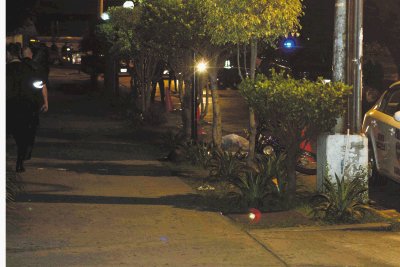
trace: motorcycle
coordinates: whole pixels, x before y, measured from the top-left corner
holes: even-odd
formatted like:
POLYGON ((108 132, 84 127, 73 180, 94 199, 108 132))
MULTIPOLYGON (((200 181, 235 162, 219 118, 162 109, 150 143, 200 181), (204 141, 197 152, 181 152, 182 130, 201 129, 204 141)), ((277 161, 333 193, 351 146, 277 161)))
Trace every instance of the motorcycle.
MULTIPOLYGON (((311 141, 303 141, 300 145, 300 153, 298 159, 297 158, 296 171, 297 171, 303 174, 311 175, 315 175, 317 171, 316 153, 315 146, 311 141)), ((275 154, 276 156, 285 151, 285 147, 279 143, 279 139, 273 136, 260 132, 258 132, 256 138, 256 153, 261 154, 268 156, 275 154)))

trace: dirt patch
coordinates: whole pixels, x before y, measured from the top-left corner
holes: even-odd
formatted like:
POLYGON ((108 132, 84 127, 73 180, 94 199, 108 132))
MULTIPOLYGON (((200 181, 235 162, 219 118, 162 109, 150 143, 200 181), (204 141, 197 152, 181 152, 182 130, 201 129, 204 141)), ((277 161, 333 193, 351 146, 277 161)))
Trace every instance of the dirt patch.
POLYGON ((283 227, 306 226, 310 226, 315 225, 318 223, 312 220, 299 212, 292 210, 287 211, 273 212, 263 212, 255 218, 252 218, 250 210, 248 213, 243 213, 223 214, 233 221, 247 227, 256 228, 266 228, 283 227))

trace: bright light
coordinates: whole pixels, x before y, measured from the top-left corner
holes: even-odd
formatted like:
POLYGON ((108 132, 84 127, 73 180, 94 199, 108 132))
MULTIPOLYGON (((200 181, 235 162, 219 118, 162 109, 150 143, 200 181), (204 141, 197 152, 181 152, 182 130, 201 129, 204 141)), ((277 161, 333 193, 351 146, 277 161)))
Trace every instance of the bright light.
POLYGON ((134 8, 134 4, 133 1, 125 1, 123 5, 124 8, 128 8, 133 9, 134 8))
POLYGON ((70 51, 71 49, 70 48, 66 48, 66 51, 70 51))
POLYGON ((202 72, 206 71, 207 67, 207 63, 203 61, 201 63, 200 61, 197 65, 197 70, 200 72, 202 72))
POLYGON ((120 71, 122 73, 126 73, 128 71, 127 68, 121 68, 120 71))
POLYGON ((43 82, 44 81, 37 81, 33 82, 33 84, 34 88, 38 89, 42 89, 44 85, 43 82))
POLYGON ((249 211, 248 216, 251 224, 254 224, 259 222, 261 218, 261 213, 258 209, 254 208, 250 208, 249 211))
POLYGON ((164 75, 168 75, 169 74, 169 70, 164 70, 163 73, 164 75))
POLYGON ((108 13, 104 12, 105 13, 101 14, 101 19, 105 21, 110 19, 110 17, 108 13))
POLYGON ((230 60, 226 60, 224 66, 225 69, 231 69, 232 68, 230 60))
POLYGON ((292 39, 289 39, 285 40, 284 44, 283 44, 285 48, 289 49, 294 48, 295 44, 293 40, 292 39))

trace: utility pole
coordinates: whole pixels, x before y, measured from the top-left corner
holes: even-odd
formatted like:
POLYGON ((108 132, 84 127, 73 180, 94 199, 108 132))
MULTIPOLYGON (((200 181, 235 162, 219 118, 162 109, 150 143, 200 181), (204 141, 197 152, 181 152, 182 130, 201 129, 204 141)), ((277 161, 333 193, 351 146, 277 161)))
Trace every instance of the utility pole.
MULTIPOLYGON (((345 82, 346 74, 346 43, 347 21, 347 14, 346 16, 347 9, 346 0, 336 0, 335 3, 334 39, 333 52, 333 82, 345 82)), ((344 127, 344 117, 337 118, 337 123, 334 129, 335 133, 339 134, 343 133, 344 127)))
POLYGON ((353 0, 353 24, 352 22, 353 28, 353 56, 352 60, 353 80, 351 83, 353 86, 353 100, 352 129, 354 133, 358 134, 361 132, 362 114, 362 89, 363 85, 362 80, 362 68, 363 46, 363 0, 353 0))

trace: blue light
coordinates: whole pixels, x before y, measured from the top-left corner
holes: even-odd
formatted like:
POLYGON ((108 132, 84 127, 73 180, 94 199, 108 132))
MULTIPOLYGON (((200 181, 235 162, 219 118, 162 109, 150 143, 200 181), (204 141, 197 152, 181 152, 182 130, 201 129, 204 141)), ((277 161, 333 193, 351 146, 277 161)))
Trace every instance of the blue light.
POLYGON ((292 49, 295 48, 295 43, 293 39, 285 39, 285 41, 283 43, 284 48, 288 49, 292 49))

